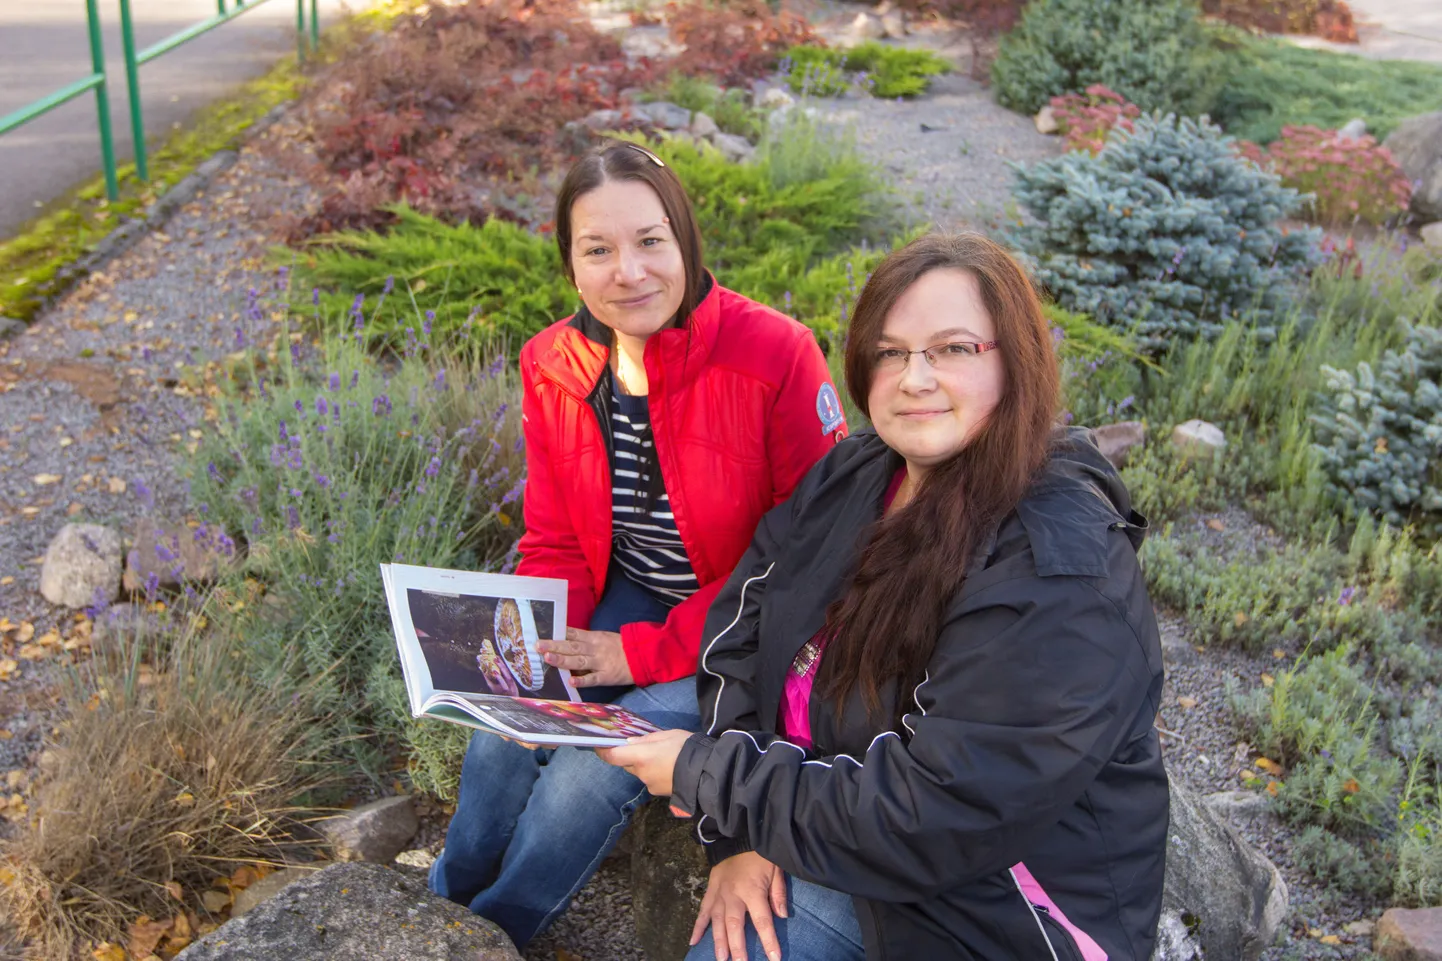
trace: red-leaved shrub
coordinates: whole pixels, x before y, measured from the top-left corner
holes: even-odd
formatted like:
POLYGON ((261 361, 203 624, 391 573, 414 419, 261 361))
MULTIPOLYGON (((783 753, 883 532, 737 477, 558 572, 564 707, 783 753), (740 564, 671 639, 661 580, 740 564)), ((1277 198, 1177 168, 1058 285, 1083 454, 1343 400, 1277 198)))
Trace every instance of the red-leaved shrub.
POLYGON ((1274 33, 1314 35, 1333 42, 1357 43, 1358 37, 1352 12, 1345 0, 1203 0, 1202 7, 1204 13, 1237 25, 1274 33))
POLYGON ((1254 143, 1239 141, 1236 145, 1239 154, 1277 173, 1285 185, 1315 195, 1314 216, 1318 221, 1332 225, 1359 221, 1380 225, 1408 210, 1413 187, 1389 151, 1368 134, 1354 139, 1340 137, 1337 131, 1308 126, 1284 126, 1281 138, 1264 150, 1254 143))
POLYGON ((818 42, 805 18, 789 11, 774 12, 764 0, 737 0, 723 4, 709 3, 705 0, 689 0, 683 4, 673 0, 666 5, 666 19, 671 37, 687 47, 669 66, 685 75, 710 77, 727 86, 737 86, 771 71, 791 46, 818 42))
POLYGON ((1068 94, 1051 98, 1050 103, 1060 132, 1065 138, 1068 151, 1084 150, 1096 155, 1104 146, 1110 131, 1118 126, 1130 132, 1134 129, 1132 121, 1140 115, 1140 109, 1120 95, 1101 84, 1094 84, 1087 87, 1083 94, 1068 94))

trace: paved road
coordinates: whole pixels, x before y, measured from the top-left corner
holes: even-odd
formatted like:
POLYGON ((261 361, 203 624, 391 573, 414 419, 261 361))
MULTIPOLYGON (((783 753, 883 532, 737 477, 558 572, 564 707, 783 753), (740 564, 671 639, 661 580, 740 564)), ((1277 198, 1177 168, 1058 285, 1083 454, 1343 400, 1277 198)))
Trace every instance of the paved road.
MULTIPOLYGON (((152 142, 204 105, 265 70, 279 56, 294 49, 295 0, 271 0, 140 69, 148 142, 152 142)), ((51 201, 101 169, 93 93, 86 95, 0 138, 0 239, 11 236, 18 226, 41 211, 39 206, 51 201)), ((88 73, 90 61, 83 0, 0 0, 0 117, 88 73)), ((215 13, 215 0, 132 0, 137 46, 143 48, 215 13)), ((128 159, 132 154, 124 70, 122 64, 117 0, 99 0, 109 72, 113 128, 118 156, 128 159)), ((321 24, 333 23, 343 9, 343 0, 321 0, 321 24)))

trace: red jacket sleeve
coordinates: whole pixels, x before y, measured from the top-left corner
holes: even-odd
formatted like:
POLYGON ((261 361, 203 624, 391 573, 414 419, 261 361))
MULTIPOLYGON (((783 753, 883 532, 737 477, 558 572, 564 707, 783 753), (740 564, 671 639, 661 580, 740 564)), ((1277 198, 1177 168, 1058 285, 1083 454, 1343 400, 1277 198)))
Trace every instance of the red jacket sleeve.
MULTIPOLYGON (((824 357, 810 330, 803 330, 795 343, 790 363, 775 396, 765 429, 772 481, 773 506, 786 500, 809 469, 847 433, 847 424, 824 357), (823 404, 823 393, 829 390, 834 409, 823 404)), ((707 612, 729 576, 728 570, 673 608, 665 623, 636 622, 621 627, 623 647, 635 683, 642 686, 689 677, 697 672, 700 641, 707 612)))
POLYGON ((531 365, 522 359, 522 426, 525 440, 527 477, 523 505, 525 530, 517 546, 522 557, 515 573, 526 576, 564 578, 568 583, 567 625, 557 625, 562 636, 565 626, 587 628, 598 599, 593 587, 594 578, 568 514, 566 498, 558 487, 534 377, 530 374, 531 365))

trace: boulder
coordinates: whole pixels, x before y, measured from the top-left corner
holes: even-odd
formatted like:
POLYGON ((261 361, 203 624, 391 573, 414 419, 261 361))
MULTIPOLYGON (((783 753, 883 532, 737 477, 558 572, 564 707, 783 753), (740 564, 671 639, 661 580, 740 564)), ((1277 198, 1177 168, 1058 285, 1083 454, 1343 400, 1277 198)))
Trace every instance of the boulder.
POLYGON ((1198 419, 1194 419, 1175 426, 1172 436, 1172 444, 1188 457, 1210 457, 1217 452, 1224 450, 1226 446, 1225 436, 1221 429, 1212 424, 1198 419))
POLYGON ((632 876, 632 901, 637 940, 649 961, 671 961, 685 956, 690 936, 709 877, 709 866, 703 850, 691 832, 691 821, 672 816, 665 799, 655 799, 639 812, 628 834, 632 840, 631 870, 632 876))
POLYGON ((1099 426, 1093 429, 1093 436, 1100 451, 1114 466, 1120 469, 1124 464, 1129 451, 1144 444, 1145 440, 1145 425, 1137 421, 1130 421, 1099 426))
POLYGON ((238 919, 233 919, 184 949, 176 958, 186 961, 365 961, 382 958, 394 961, 521 961, 521 956, 498 926, 470 913, 467 908, 431 894, 423 882, 377 864, 337 864, 292 883, 238 919))
POLYGON ((859 43, 869 40, 880 40, 886 36, 886 29, 881 18, 867 12, 858 12, 848 29, 846 39, 853 44, 859 43))
POLYGON ((1045 135, 1053 135, 1059 133, 1059 125, 1055 117, 1054 109, 1049 105, 1044 105, 1034 117, 1034 124, 1037 131, 1045 135))
POLYGON ((745 138, 738 135, 723 133, 718 133, 712 137, 712 142, 728 160, 737 163, 743 163, 751 160, 755 153, 755 148, 745 138))
POLYGON ((1420 230, 1421 238, 1426 246, 1442 253, 1442 220, 1422 226, 1420 230))
POLYGON ((1409 180, 1416 186, 1412 197, 1410 210, 1414 218, 1424 222, 1442 220, 1442 110, 1406 119, 1387 136, 1384 143, 1409 180))
POLYGON ((19 320, 10 317, 0 316, 0 339, 12 336, 17 336, 28 328, 25 323, 19 320))
POLYGON ((581 122, 585 127, 592 131, 617 130, 623 122, 623 114, 621 110, 615 109, 599 109, 586 116, 581 122))
POLYGON ((710 139, 720 132, 719 127, 713 118, 701 111, 697 111, 693 116, 689 130, 693 137, 700 139, 710 139))
POLYGON ((783 87, 767 87, 755 97, 755 105, 761 109, 768 110, 788 109, 796 103, 795 97, 783 87))
POLYGON ((56 534, 45 551, 40 580, 40 591, 49 603, 71 608, 82 608, 99 602, 108 603, 118 597, 122 567, 122 548, 120 534, 112 528, 94 524, 68 523, 56 534))
POLYGON ((269 874, 235 893, 231 911, 231 918, 238 918, 248 913, 261 904, 278 894, 291 884, 314 874, 319 868, 312 866, 286 868, 269 874))
MULTIPOLYGON (((1256 961, 1269 945, 1288 911, 1287 887, 1278 870, 1267 858, 1244 841, 1236 831, 1185 785, 1172 778, 1166 872, 1163 899, 1163 927, 1175 930, 1177 921, 1192 934, 1187 940, 1195 942, 1204 957, 1256 961)), ((1178 956, 1174 945, 1168 959, 1178 956)))
POLYGON ((1442 961, 1442 907, 1416 909, 1391 908, 1384 912, 1373 932, 1373 951, 1385 961, 1442 961))
POLYGON ((361 806, 334 817, 317 822, 316 827, 329 843, 337 861, 364 861, 387 864, 403 851, 419 830, 419 824, 410 796, 387 797, 361 806))
POLYGON ((204 532, 198 542, 196 531, 181 523, 162 523, 150 518, 140 518, 129 540, 122 586, 129 592, 145 591, 149 577, 154 574, 159 586, 176 586, 183 580, 189 582, 207 582, 213 580, 221 568, 229 559, 219 548, 220 541, 204 532))
POLYGON ((1367 134, 1367 126, 1365 122, 1362 118, 1354 118, 1337 130, 1338 139, 1355 141, 1367 134))
POLYGON ((893 8, 888 10, 880 15, 880 19, 884 37, 891 39, 903 39, 910 33, 907 27, 905 11, 893 8))
POLYGON ((634 105, 632 112, 638 116, 644 116, 653 126, 666 130, 683 130, 690 127, 692 116, 691 111, 667 101, 656 101, 651 103, 634 105))

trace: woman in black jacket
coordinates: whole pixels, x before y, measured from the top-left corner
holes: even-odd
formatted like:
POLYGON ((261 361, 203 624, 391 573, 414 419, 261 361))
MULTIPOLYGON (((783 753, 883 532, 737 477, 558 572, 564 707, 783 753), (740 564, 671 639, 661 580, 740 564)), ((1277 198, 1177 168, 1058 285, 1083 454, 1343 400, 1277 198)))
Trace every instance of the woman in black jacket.
POLYGON ((868 281, 855 310, 846 355, 848 389, 875 427, 842 442, 807 475, 788 502, 771 511, 707 617, 698 681, 704 734, 664 731, 603 753, 696 820, 714 868, 689 958, 905 961, 1148 961, 1160 912, 1168 805, 1167 786, 1154 725, 1163 680, 1158 633, 1136 554, 1146 527, 1116 474, 1083 431, 1058 432, 1059 377, 1048 327, 1031 283, 1005 250, 979 235, 932 235, 891 255, 868 281))

